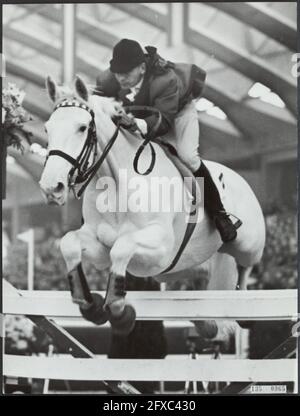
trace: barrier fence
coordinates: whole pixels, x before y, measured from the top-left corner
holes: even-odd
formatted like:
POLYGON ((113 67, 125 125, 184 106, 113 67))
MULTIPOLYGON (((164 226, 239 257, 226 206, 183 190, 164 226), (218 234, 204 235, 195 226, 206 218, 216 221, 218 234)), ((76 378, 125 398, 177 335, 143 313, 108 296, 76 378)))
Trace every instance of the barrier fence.
MULTIPOLYGON (((72 303, 70 292, 44 291, 19 291, 4 280, 3 285, 3 314, 25 315, 52 337, 54 342, 72 356, 50 357, 4 355, 3 364, 3 374, 9 377, 19 377, 43 379, 98 381, 110 391, 126 394, 140 394, 127 380, 138 381, 220 381, 231 382, 224 392, 236 393, 245 392, 250 385, 259 382, 297 382, 296 338, 292 336, 262 360, 239 359, 213 360, 143 359, 105 359, 97 358, 83 345, 50 318, 77 318, 81 316, 78 306, 72 303)), ((265 291, 196 291, 128 292, 127 299, 135 307, 138 320, 202 320, 206 319, 251 320, 297 320, 297 290, 267 290, 265 291)))

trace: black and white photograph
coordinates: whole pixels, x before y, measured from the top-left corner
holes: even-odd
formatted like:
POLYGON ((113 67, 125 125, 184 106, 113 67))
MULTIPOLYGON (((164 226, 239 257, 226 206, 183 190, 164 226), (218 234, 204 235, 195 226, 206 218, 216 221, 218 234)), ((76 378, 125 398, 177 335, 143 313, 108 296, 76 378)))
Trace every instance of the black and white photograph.
POLYGON ((103 411, 135 413, 139 410, 200 411, 201 396, 298 395, 298 347, 299 327, 298 300, 298 132, 297 83, 300 73, 300 54, 297 48, 297 2, 90 2, 82 3, 2 2, 2 41, 1 64, 2 98, 1 169, 2 179, 2 396, 101 396, 103 411), (145 402, 135 401, 135 397, 145 396, 145 402), (168 395, 177 399, 159 401, 168 395))

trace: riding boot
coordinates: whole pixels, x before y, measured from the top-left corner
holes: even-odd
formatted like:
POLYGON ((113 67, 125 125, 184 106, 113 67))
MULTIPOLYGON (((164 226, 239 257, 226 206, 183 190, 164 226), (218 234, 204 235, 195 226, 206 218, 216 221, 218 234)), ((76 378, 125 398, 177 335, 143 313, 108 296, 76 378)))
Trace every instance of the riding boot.
POLYGON ((201 164, 198 170, 194 173, 195 177, 204 177, 204 206, 209 216, 214 222, 221 236, 223 242, 228 242, 232 241, 236 238, 237 234, 236 229, 241 225, 241 221, 238 221, 236 225, 233 224, 229 216, 226 212, 220 198, 219 192, 213 180, 209 171, 201 160, 201 164))

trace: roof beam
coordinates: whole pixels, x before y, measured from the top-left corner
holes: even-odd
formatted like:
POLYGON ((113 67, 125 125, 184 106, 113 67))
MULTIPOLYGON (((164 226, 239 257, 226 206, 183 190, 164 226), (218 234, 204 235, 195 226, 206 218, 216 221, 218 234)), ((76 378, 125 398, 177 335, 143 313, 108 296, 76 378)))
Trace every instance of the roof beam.
MULTIPOLYGON (((264 133, 267 125, 280 126, 289 130, 296 130, 296 119, 286 110, 277 108, 265 103, 259 101, 255 101, 255 105, 251 105, 251 99, 242 102, 235 99, 227 94, 207 78, 206 85, 203 94, 203 96, 212 102, 223 110, 231 121, 239 130, 243 135, 244 138, 254 140, 261 139, 263 131, 264 133), (257 123, 256 120, 261 120, 261 123, 257 123)), ((272 128, 270 134, 274 133, 274 128, 272 128)))
MULTIPOLYGON (((186 28, 185 39, 188 44, 205 52, 211 55, 213 50, 218 59, 245 75, 249 78, 262 83, 268 86, 282 97, 291 111, 296 115, 296 87, 289 78, 279 74, 270 68, 261 59, 253 57, 240 49, 227 45, 221 39, 217 40, 214 36, 204 29, 200 31, 189 28, 186 28)), ((102 29, 89 19, 80 17, 77 22, 79 31, 90 39, 94 41, 110 48, 114 46, 120 38, 102 29)), ((61 21, 60 11, 53 6, 48 6, 47 9, 38 10, 38 13, 58 23, 61 21)), ((143 14, 145 14, 145 10, 149 8, 149 13, 155 13, 155 15, 160 15, 146 6, 143 6, 143 14)), ((188 5, 185 3, 185 19, 188 13, 188 5)))
MULTIPOLYGON (((221 146, 222 142, 224 146, 230 142, 235 141, 233 142, 239 141, 241 146, 245 145, 242 135, 234 134, 227 129, 222 129, 222 121, 218 127, 211 121, 215 120, 211 117, 202 118, 201 124, 205 133, 205 139, 209 142, 217 143, 221 146)), ((44 77, 36 73, 34 73, 18 65, 8 62, 7 63, 7 69, 8 77, 11 73, 13 76, 25 78, 28 81, 36 86, 44 89, 44 77)), ((24 103, 26 110, 33 114, 38 116, 42 121, 48 119, 50 113, 45 104, 41 105, 38 101, 32 97, 36 94, 30 94, 28 93, 25 98, 24 103)))
MULTIPOLYGON (((214 83, 210 81, 208 76, 204 92, 204 96, 220 107, 227 115, 233 123, 241 132, 246 138, 250 134, 249 132, 253 133, 253 127, 252 123, 248 126, 241 122, 239 115, 240 106, 242 105, 240 102, 235 100, 223 91, 219 90, 215 87, 214 83)), ((34 40, 36 39, 32 36, 15 29, 9 29, 6 34, 10 38, 26 45, 42 51, 49 51, 50 56, 55 59, 60 59, 60 51, 59 49, 40 39, 34 40)), ((87 63, 84 59, 79 58, 77 62, 79 70, 93 78, 97 76, 99 72, 99 67, 97 67, 92 64, 87 63)), ((31 73, 25 72, 25 77, 34 83, 43 87, 43 80, 42 80, 31 73)), ((14 70, 11 72, 21 76, 23 69, 15 65, 14 70)))
POLYGON ((276 72, 272 69, 260 59, 249 55, 243 51, 225 44, 223 41, 217 41, 215 37, 210 34, 203 29, 199 32, 189 28, 186 35, 187 36, 186 41, 192 46, 205 51, 206 53, 210 53, 213 51, 217 58, 254 81, 259 82, 269 87, 274 92, 278 94, 285 102, 288 108, 296 115, 297 110, 296 99, 296 86, 286 77, 276 72))
POLYGON ((20 65, 7 60, 6 63, 6 69, 7 73, 21 78, 34 84, 39 87, 44 89, 45 87, 45 77, 43 77, 24 67, 20 65))
MULTIPOLYGON (((61 50, 47 42, 40 39, 36 39, 32 36, 27 33, 24 33, 19 30, 8 28, 5 32, 5 36, 11 39, 27 46, 33 48, 41 53, 44 53, 48 55, 52 58, 58 60, 61 58, 61 50)), ((83 59, 77 59, 78 69, 79 70, 88 75, 95 78, 99 73, 99 68, 91 64, 86 63, 83 59)), ((39 76, 32 73, 28 74, 25 70, 25 77, 34 83, 44 88, 44 80, 39 76)), ((23 69, 17 65, 9 62, 8 65, 8 72, 10 69, 12 73, 18 76, 21 76, 23 69)), ((222 105, 219 105, 218 98, 217 101, 215 96, 219 94, 214 94, 214 100, 211 100, 216 103, 222 108, 222 105)), ((212 87, 208 87, 205 91, 211 91, 212 87)), ((231 101, 227 96, 226 102, 231 101)), ((242 126, 238 126, 239 130, 242 126)), ((237 119, 238 123, 238 118, 234 117, 237 119)))
MULTIPOLYGON (((240 140, 240 145, 245 146, 249 149, 249 144, 254 151, 265 142, 261 139, 266 136, 266 130, 269 136, 274 135, 274 138, 283 135, 286 142, 293 141, 296 136, 296 127, 295 120, 288 118, 285 112, 278 109, 278 113, 282 114, 281 118, 271 112, 270 105, 262 103, 257 103, 253 106, 251 102, 240 102, 229 96, 223 91, 219 89, 208 79, 206 87, 204 91, 204 96, 217 105, 226 113, 232 123, 242 134, 233 135, 231 131, 225 128, 225 124, 221 123, 218 127, 213 123, 211 123, 212 117, 205 117, 205 115, 200 115, 200 120, 202 128, 202 135, 207 143, 211 141, 220 145, 225 144, 236 143, 236 139, 240 140), (263 110, 267 107, 269 111, 263 110)), ((8 74, 25 79, 44 90, 44 77, 21 66, 8 61, 7 66, 8 74)), ((36 96, 33 91, 32 94, 27 94, 24 104, 27 110, 32 113, 39 116, 42 120, 46 120, 49 116, 51 109, 47 105, 32 98, 36 96)), ((205 147, 200 139, 200 146, 205 147)), ((281 141, 280 137, 277 138, 281 141)))
MULTIPOLYGON (((55 46, 47 41, 40 38, 36 38, 33 36, 18 29, 7 28, 5 31, 5 37, 12 40, 22 44, 37 51, 41 54, 48 56, 57 61, 61 61, 62 56, 61 49, 55 46)), ((83 58, 77 57, 76 62, 77 70, 87 74, 88 75, 94 79, 99 73, 100 68, 93 65, 88 62, 83 58)))
POLYGON ((217 3, 209 2, 208 5, 222 11, 251 26, 268 36, 290 49, 297 52, 297 28, 291 21, 274 10, 261 4, 257 3, 242 2, 237 4, 236 3, 218 2, 217 3))
MULTIPOLYGON (((113 47, 120 39, 112 33, 110 33, 106 30, 101 29, 99 24, 97 24, 93 21, 87 17, 79 17, 77 14, 76 25, 77 29, 80 33, 96 43, 100 43, 108 48, 113 47)), ((62 13, 60 10, 49 4, 46 8, 41 9, 37 11, 30 5, 18 5, 21 7, 32 8, 33 12, 38 14, 58 24, 62 24, 62 13)))
POLYGON ((47 120, 51 112, 50 106, 46 98, 45 83, 45 79, 44 77, 25 68, 20 65, 7 61, 6 64, 7 73, 8 77, 11 75, 27 81, 37 87, 42 89, 45 93, 45 100, 42 102, 36 98, 32 99, 37 95, 27 91, 24 101, 24 108, 29 112, 36 115, 43 120, 47 120))
MULTIPOLYGON (((216 104, 226 113, 230 120, 238 129, 242 133, 242 137, 247 140, 250 136, 257 137, 257 131, 253 126, 252 117, 249 117, 248 122, 244 117, 240 117, 241 112, 250 111, 254 119, 256 115, 261 118, 264 114, 260 111, 256 112, 254 108, 247 109, 247 105, 240 102, 231 97, 222 90, 216 88, 215 83, 211 82, 208 77, 206 84, 206 87, 204 91, 204 96, 216 104)), ((34 38, 15 29, 11 29, 7 32, 7 36, 19 42, 38 49, 41 50, 48 50, 53 58, 59 59, 60 55, 60 50, 39 39, 35 42, 34 38)), ((27 71, 15 64, 12 73, 21 77, 25 73, 25 78, 38 85, 44 88, 44 81, 41 77, 36 75, 29 71, 27 71)), ((83 59, 78 59, 78 67, 82 72, 94 77, 98 74, 99 68, 91 64, 87 64, 83 59)), ((272 116, 270 113, 270 105, 267 105, 269 112, 268 116, 278 122, 278 118, 279 114, 272 116)), ((31 110, 36 114, 37 110, 34 105, 29 105, 31 110)), ((290 124, 294 124, 289 120, 282 120, 290 124)), ((286 114, 282 110, 281 115, 286 114)), ((8 63, 8 71, 9 67, 10 63, 8 63)))
MULTIPOLYGON (((216 40, 214 36, 204 29, 197 31, 187 27, 185 33, 186 42, 210 55, 214 52, 218 59, 244 74, 249 78, 262 83, 270 87, 273 91, 278 93, 285 101, 289 109, 296 115, 296 85, 287 77, 276 72, 271 68, 262 60, 256 57, 250 55, 240 49, 226 44, 222 39, 216 40)), ((162 27, 155 24, 155 18, 164 21, 165 15, 151 10, 147 5, 142 7, 143 12, 139 14, 137 6, 124 3, 120 4, 112 4, 112 6, 122 10, 139 18, 147 23, 151 20, 152 25, 167 30, 167 23, 162 27), (146 19, 147 12, 151 19, 146 19)), ((216 3, 222 5, 219 7, 226 7, 229 5, 235 10, 246 4, 216 3)), ((185 6, 183 19, 187 22, 188 12, 188 6, 186 3, 185 6)), ((270 14, 268 23, 272 16, 274 21, 276 13, 270 14)), ((291 37, 296 40, 295 32, 291 37)), ((277 34, 277 26, 273 31, 277 34)), ((284 32, 278 36, 283 36, 284 32)), ((280 22, 284 22, 283 18, 280 22)))
POLYGON ((61 50, 48 42, 44 41, 40 38, 32 36, 27 32, 16 29, 7 26, 4 30, 4 39, 8 38, 7 39, 15 41, 35 50, 41 54, 46 55, 56 60, 60 60, 61 56, 61 50))
POLYGON ((203 28, 200 30, 186 28, 185 35, 185 41, 190 45, 210 55, 213 53, 217 59, 229 66, 240 72, 249 78, 268 86, 271 90, 279 95, 285 102, 288 107, 295 115, 297 111, 296 98, 296 86, 290 79, 285 76, 280 74, 274 70, 262 60, 249 54, 233 45, 226 44, 223 39, 217 39, 216 35, 203 28))
POLYGON ((141 4, 131 3, 111 3, 110 6, 117 9, 122 11, 136 18, 157 28, 165 31, 167 29, 168 21, 168 15, 160 13, 154 10, 147 6, 141 4))

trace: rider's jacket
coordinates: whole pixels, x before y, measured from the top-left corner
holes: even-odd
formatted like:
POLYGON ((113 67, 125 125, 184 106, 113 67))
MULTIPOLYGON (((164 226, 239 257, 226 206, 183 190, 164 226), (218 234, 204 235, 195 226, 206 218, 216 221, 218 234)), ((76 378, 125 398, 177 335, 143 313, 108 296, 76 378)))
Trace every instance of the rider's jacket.
MULTIPOLYGON (((133 105, 143 105, 152 106, 160 110, 162 117, 161 123, 156 132, 156 136, 160 136, 166 134, 171 127, 174 119, 180 110, 189 102, 193 99, 201 96, 206 78, 206 72, 202 69, 193 64, 175 63, 165 60, 158 55, 155 47, 149 46, 145 48, 147 52, 146 57, 146 71, 142 85, 133 102, 127 99, 128 90, 122 90, 113 73, 108 69, 102 72, 97 78, 96 94, 112 97, 122 101, 124 105, 128 106, 133 105)), ((133 115, 140 118, 144 118, 147 124, 148 131, 151 131, 157 120, 155 115, 149 116, 149 113, 136 113, 132 110, 133 115)))

